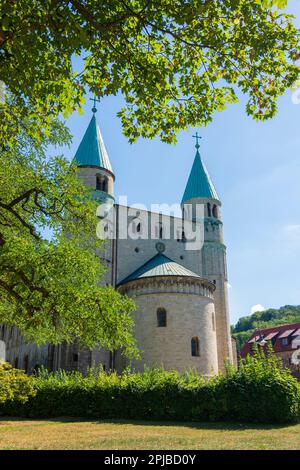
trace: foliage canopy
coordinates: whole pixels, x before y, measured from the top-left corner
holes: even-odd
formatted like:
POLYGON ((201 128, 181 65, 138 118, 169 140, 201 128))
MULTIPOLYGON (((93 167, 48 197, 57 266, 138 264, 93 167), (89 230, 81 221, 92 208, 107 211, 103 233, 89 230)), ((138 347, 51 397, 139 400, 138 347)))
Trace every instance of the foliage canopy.
MULTIPOLYGON (((245 111, 259 121, 273 117, 277 109, 277 99, 298 78, 299 68, 294 62, 299 58, 299 32, 294 26, 292 17, 273 7, 273 1, 225 0, 111 0, 107 1, 83 0, 0 0, 0 76, 9 91, 17 98, 14 106, 2 105, 0 133, 3 140, 16 135, 24 117, 29 115, 39 123, 31 131, 37 134, 49 130, 52 121, 62 112, 66 116, 83 105, 85 92, 89 90, 99 97, 121 93, 125 103, 119 113, 125 134, 131 142, 140 136, 151 138, 158 135, 166 142, 174 142, 178 131, 189 126, 202 126, 210 122, 215 111, 223 110, 227 104, 238 101, 238 89, 249 96, 245 111), (81 70, 74 70, 73 55, 81 55, 83 65, 81 70)), ((276 0, 277 6, 282 7, 286 2, 276 0)))

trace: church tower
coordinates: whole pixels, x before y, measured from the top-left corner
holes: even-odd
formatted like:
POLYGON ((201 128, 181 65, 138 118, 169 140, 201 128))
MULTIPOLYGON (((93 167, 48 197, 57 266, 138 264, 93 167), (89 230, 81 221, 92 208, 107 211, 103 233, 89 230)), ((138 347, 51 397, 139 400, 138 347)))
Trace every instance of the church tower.
MULTIPOLYGON (((93 115, 78 148, 74 159, 78 168, 79 176, 85 185, 89 187, 93 190, 92 197, 97 200, 101 204, 105 203, 109 207, 114 206, 114 185, 115 177, 99 126, 95 115, 96 111, 95 103, 92 109, 93 115)), ((113 244, 113 240, 109 239, 104 244, 100 256, 107 266, 107 272, 104 281, 107 284, 113 284, 113 253, 114 249, 113 244)), ((106 225, 103 230, 114 231, 113 221, 107 221, 106 225), (109 223, 112 226, 108 227, 109 223)))
POLYGON ((83 137, 75 155, 75 160, 76 164, 79 169, 79 176, 85 184, 93 189, 93 197, 101 202, 106 202, 110 200, 114 203, 114 184, 115 178, 101 132, 95 116, 96 110, 94 106, 93 111, 93 115, 86 131, 83 137))
POLYGON ((216 321, 217 347, 218 349, 218 362, 219 370, 224 370, 224 362, 228 360, 231 364, 233 360, 230 330, 229 310, 228 303, 228 287, 226 253, 226 246, 224 245, 223 228, 221 213, 221 202, 214 185, 199 152, 198 134, 196 134, 196 153, 193 164, 184 193, 181 203, 183 208, 187 205, 192 206, 192 219, 197 214, 196 207, 201 207, 202 221, 204 218, 204 243, 200 255, 200 263, 202 266, 201 276, 211 281, 215 286, 214 297, 216 321))
MULTIPOLYGON (((114 184, 115 178, 99 125, 98 125, 95 114, 97 110, 94 102, 93 115, 80 143, 75 155, 74 161, 78 169, 78 173, 79 177, 87 187, 92 188, 92 198, 99 202, 99 204, 108 204, 109 206, 114 204, 114 184)), ((101 364, 108 370, 111 366, 111 359, 108 351, 104 349, 98 348, 91 350, 85 347, 80 349, 77 342, 70 344, 63 343, 52 348, 51 361, 53 370, 59 370, 60 368, 68 370, 76 370, 86 374, 87 369, 94 364, 101 364)), ((106 266, 107 270, 101 282, 104 284, 112 284, 113 260, 112 252, 113 252, 112 240, 107 240, 99 252, 99 256, 106 266)))

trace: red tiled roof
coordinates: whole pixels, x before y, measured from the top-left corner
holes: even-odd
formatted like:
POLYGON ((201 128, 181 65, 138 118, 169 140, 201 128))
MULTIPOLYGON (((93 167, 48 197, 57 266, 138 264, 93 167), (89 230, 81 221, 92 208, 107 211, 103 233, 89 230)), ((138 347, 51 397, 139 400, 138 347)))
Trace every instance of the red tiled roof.
POLYGON ((270 340, 276 336, 277 334, 278 336, 278 332, 269 332, 271 333, 267 334, 268 335, 264 337, 264 340, 270 340))
POLYGON ((250 341, 249 339, 248 343, 254 343, 254 342, 259 340, 260 336, 257 336, 253 337, 250 341))
POLYGON ((240 353, 243 358, 252 351, 252 344, 257 341, 262 337, 267 341, 272 340, 274 352, 279 352, 292 350, 291 342, 287 345, 282 345, 282 339, 290 336, 292 337, 300 335, 300 323, 299 323, 278 326, 269 328, 264 328, 256 330, 249 338, 247 342, 243 346, 240 353))
POLYGON ((278 338, 285 338, 291 335, 291 333, 295 330, 293 329, 289 329, 291 330, 286 330, 282 332, 278 338))

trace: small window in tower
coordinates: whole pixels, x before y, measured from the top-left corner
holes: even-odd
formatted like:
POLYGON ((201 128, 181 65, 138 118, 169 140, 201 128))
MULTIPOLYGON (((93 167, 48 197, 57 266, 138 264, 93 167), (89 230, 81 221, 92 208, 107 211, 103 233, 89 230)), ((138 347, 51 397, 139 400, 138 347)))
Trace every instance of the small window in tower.
POLYGON ((141 223, 139 222, 136 227, 136 229, 137 233, 141 232, 141 223))
POLYGON ((208 217, 211 217, 211 207, 210 203, 207 203, 207 211, 208 217))
POLYGON ((96 177, 96 190, 101 190, 102 184, 101 178, 98 174, 96 177))
POLYGON ((192 356, 196 357, 200 356, 200 349, 199 338, 197 337, 193 337, 191 341, 191 352, 192 356))
POLYGON ((213 216, 213 217, 218 218, 218 212, 217 207, 215 204, 213 207, 213 212, 212 210, 213 216))
POLYGON ((103 176, 104 175, 97 175, 96 178, 96 190, 102 191, 107 193, 108 191, 108 178, 103 176))
POLYGON ((163 237, 163 229, 162 225, 160 225, 159 230, 159 238, 162 239, 163 237))
POLYGON ((165 309, 164 308, 160 308, 158 309, 157 310, 157 326, 160 327, 166 327, 167 325, 167 313, 165 309))

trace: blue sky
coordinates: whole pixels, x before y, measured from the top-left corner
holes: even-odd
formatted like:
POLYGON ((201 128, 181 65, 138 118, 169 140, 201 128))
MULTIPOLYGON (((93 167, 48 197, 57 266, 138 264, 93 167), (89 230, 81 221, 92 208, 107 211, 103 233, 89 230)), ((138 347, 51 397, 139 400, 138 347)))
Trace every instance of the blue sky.
MULTIPOLYGON (((153 203, 171 203, 180 202, 195 154, 193 134, 197 129, 202 137, 201 153, 221 199, 225 237, 228 253, 229 290, 231 323, 235 323, 239 317, 249 314, 253 306, 259 304, 266 308, 272 307, 276 308, 288 304, 300 304, 300 106, 292 103, 292 92, 288 91, 280 100, 278 116, 270 121, 257 123, 246 115, 244 96, 239 104, 230 106, 226 111, 216 114, 212 123, 201 129, 192 128, 179 134, 177 146, 164 144, 157 139, 151 140, 141 139, 131 146, 122 134, 121 124, 116 114, 121 105, 121 97, 107 97, 98 106, 97 116, 116 177, 116 196, 127 195, 129 204, 142 202, 148 206, 153 203)), ((91 117, 92 102, 88 101, 83 116, 73 115, 67 123, 74 137, 72 147, 66 150, 66 156, 73 157, 91 117)), ((300 5, 298 0, 290 0, 290 9, 300 21, 300 5)))

